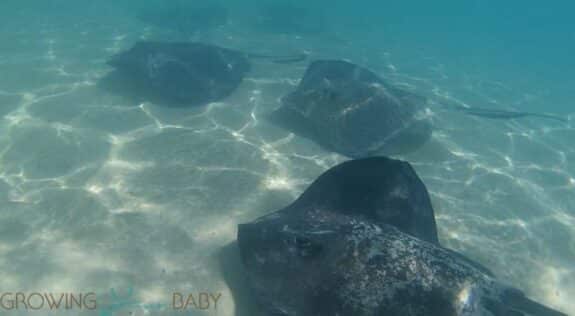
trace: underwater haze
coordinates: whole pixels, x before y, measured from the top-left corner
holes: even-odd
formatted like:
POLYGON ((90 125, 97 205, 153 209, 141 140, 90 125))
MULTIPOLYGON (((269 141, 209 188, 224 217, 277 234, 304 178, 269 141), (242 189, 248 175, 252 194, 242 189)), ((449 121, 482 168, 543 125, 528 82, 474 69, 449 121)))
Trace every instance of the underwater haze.
MULTIPOLYGON (((575 39, 574 2, 565 1, 414 1, 262 1, 141 1, 1 0, 0 11, 0 292, 97 293, 99 309, 33 311, 39 315, 235 315, 233 296, 219 269, 218 256, 220 249, 236 239, 237 225, 284 207, 300 195, 307 186, 325 170, 349 159, 267 122, 263 116, 280 106, 280 98, 295 89, 311 59, 344 59, 366 67, 396 85, 432 97, 429 105, 434 128, 431 140, 421 150, 395 157, 410 162, 429 190, 442 243, 490 268, 500 279, 521 289, 531 298, 570 315, 575 314, 575 81, 575 39), (137 103, 99 88, 97 82, 111 70, 106 60, 140 41, 199 41, 248 52, 282 55, 306 52, 310 60, 289 65, 257 61, 237 90, 223 100, 196 107, 166 107, 149 102, 137 103), (569 120, 565 123, 533 117, 510 120, 492 120, 445 110, 438 100, 468 106, 554 114, 569 120), (174 294, 222 294, 216 306, 173 309, 174 294), (184 13, 207 7, 218 7, 213 16, 204 12, 188 19, 184 13), (114 306, 119 293, 131 300, 114 306)), ((17 309, 0 306, 2 315, 31 315, 22 303, 17 309)))

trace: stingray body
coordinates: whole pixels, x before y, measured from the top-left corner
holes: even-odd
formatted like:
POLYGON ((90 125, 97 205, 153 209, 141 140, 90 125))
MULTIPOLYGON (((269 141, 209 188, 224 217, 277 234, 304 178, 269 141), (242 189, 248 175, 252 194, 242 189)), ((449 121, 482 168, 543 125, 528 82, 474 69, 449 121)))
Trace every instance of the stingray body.
POLYGON ((376 75, 366 69, 345 61, 333 60, 320 60, 310 64, 296 90, 282 98, 282 106, 268 116, 270 120, 281 127, 314 141, 325 148, 353 158, 359 158, 378 154, 387 155, 406 153, 418 149, 430 138, 432 130, 430 120, 424 116, 426 99, 414 94, 389 85, 376 75))
MULTIPOLYGON (((100 81, 101 87, 115 94, 121 95, 139 102, 146 101, 168 106, 196 106, 222 100, 231 94, 240 84, 251 67, 249 58, 274 58, 274 56, 252 55, 238 51, 207 44, 194 42, 137 42, 133 47, 112 57, 107 63, 115 69, 100 81)), ((277 56, 279 62, 295 62, 305 58, 305 56, 277 56)))
POLYGON ((557 316, 564 315, 529 299, 521 291, 503 284, 480 265, 440 245, 437 240, 432 210, 425 188, 408 163, 381 157, 344 162, 323 174, 294 202, 285 208, 238 227, 238 242, 241 258, 250 287, 264 315, 301 316, 323 316, 346 315, 364 316, 387 315, 423 316, 536 316, 557 316))
POLYGON ((107 63, 116 69, 104 79, 103 86, 112 92, 134 98, 139 101, 145 101, 174 106, 197 106, 220 100, 231 94, 241 82, 246 73, 250 70, 250 64, 246 55, 240 52, 202 43, 172 42, 138 42, 130 49, 111 58, 107 63))

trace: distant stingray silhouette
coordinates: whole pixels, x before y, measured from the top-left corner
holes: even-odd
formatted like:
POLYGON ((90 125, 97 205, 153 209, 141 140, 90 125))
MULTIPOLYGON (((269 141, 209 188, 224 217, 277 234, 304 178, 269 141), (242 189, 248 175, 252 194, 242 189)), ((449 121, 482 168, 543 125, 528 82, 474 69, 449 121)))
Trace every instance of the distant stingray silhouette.
POLYGON ((99 86, 109 92, 130 98, 138 102, 152 102, 160 105, 182 107, 197 106, 221 100, 230 95, 240 85, 245 75, 251 70, 250 59, 259 58, 266 58, 278 63, 288 63, 297 62, 305 59, 306 55, 277 56, 246 53, 213 45, 195 42, 164 42, 142 41, 136 43, 133 47, 112 57, 107 63, 116 69, 100 80, 99 86))

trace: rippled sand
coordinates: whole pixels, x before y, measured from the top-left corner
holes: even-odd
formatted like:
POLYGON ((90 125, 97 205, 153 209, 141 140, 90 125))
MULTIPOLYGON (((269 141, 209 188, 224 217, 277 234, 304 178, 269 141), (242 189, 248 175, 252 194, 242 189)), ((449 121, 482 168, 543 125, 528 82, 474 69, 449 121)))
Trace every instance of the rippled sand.
MULTIPOLYGON (((306 67, 258 62, 249 76, 231 98, 196 109, 170 109, 148 104, 130 104, 95 87, 98 79, 109 70, 104 64, 109 55, 129 47, 138 38, 167 39, 172 35, 146 27, 130 17, 108 13, 105 18, 96 14, 84 18, 14 15, 0 32, 0 171, 0 277, 4 291, 96 292, 106 296, 110 290, 133 287, 139 302, 171 302, 171 292, 221 291, 222 297, 216 315, 233 315, 233 302, 216 266, 215 254, 235 237, 236 225, 284 206, 298 196, 312 180, 330 167, 346 159, 266 123, 261 117, 278 106, 278 98, 294 88, 306 67)), ((432 141, 421 150, 402 158, 412 163, 432 194, 441 242, 492 268, 499 277, 525 290, 528 295, 568 313, 575 313, 575 265, 575 130, 571 119, 569 126, 538 119, 503 121, 480 119, 446 111, 432 102, 431 109, 436 128, 432 141)), ((457 102, 462 99, 471 106, 517 104, 528 100, 545 105, 545 98, 536 91, 521 91, 511 83, 484 78, 449 60, 422 55, 419 60, 405 58, 400 46, 365 47, 360 40, 252 34, 233 23, 200 39, 234 48, 263 52, 308 50, 314 58, 346 58, 370 67, 395 83, 457 102)), ((130 307, 134 313, 143 315, 145 307, 130 307)), ((161 315, 181 315, 170 309, 161 315)))

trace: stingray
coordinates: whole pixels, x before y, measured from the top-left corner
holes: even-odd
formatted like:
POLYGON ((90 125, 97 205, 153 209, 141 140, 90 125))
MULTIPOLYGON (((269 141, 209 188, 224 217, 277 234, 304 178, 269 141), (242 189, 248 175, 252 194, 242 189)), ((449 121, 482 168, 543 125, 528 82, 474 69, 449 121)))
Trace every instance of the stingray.
POLYGON ((393 155, 414 151, 427 142, 433 132, 430 120, 425 114, 425 98, 390 85, 369 70, 345 61, 335 60, 319 60, 310 64, 296 90, 283 97, 281 107, 267 116, 274 123, 298 135, 312 140, 327 149, 354 158, 358 158, 375 155, 393 155))
POLYGON ((164 6, 143 9, 137 13, 136 17, 141 21, 147 24, 166 29, 178 32, 184 35, 192 35, 198 32, 213 29, 225 25, 228 21, 228 10, 224 7, 218 4, 191 5, 176 1, 172 1, 164 6))
MULTIPOLYGON (((267 116, 271 122, 289 131, 313 141, 328 150, 353 158, 358 158, 377 155, 391 155, 404 154, 417 150, 429 140, 432 133, 432 125, 427 110, 427 97, 398 88, 388 83, 369 70, 346 61, 336 60, 318 60, 309 65, 296 89, 282 98, 280 107, 267 116)), ((464 107, 459 105, 447 106, 440 99, 439 104, 453 110, 480 117, 499 119, 512 119, 531 116, 553 119, 566 122, 563 118, 552 115, 526 112, 464 107)))
POLYGON ((296 201, 284 208, 238 227, 239 254, 251 295, 262 315, 303 316, 322 316, 345 315, 363 316, 384 315, 428 316, 509 316, 566 316, 526 297, 522 291, 500 281, 480 264, 440 245, 436 237, 434 217, 426 188, 408 163, 383 157, 374 157, 344 162, 321 175, 296 201))
POLYGON ((231 94, 237 88, 251 68, 250 58, 270 58, 279 63, 296 62, 305 59, 305 55, 283 56, 275 56, 251 54, 203 43, 189 42, 163 42, 143 41, 137 43, 131 48, 112 57, 107 63, 115 69, 99 81, 100 87, 112 93, 124 96, 138 102, 150 102, 162 105, 179 107, 186 106, 197 106, 222 100, 231 94))

